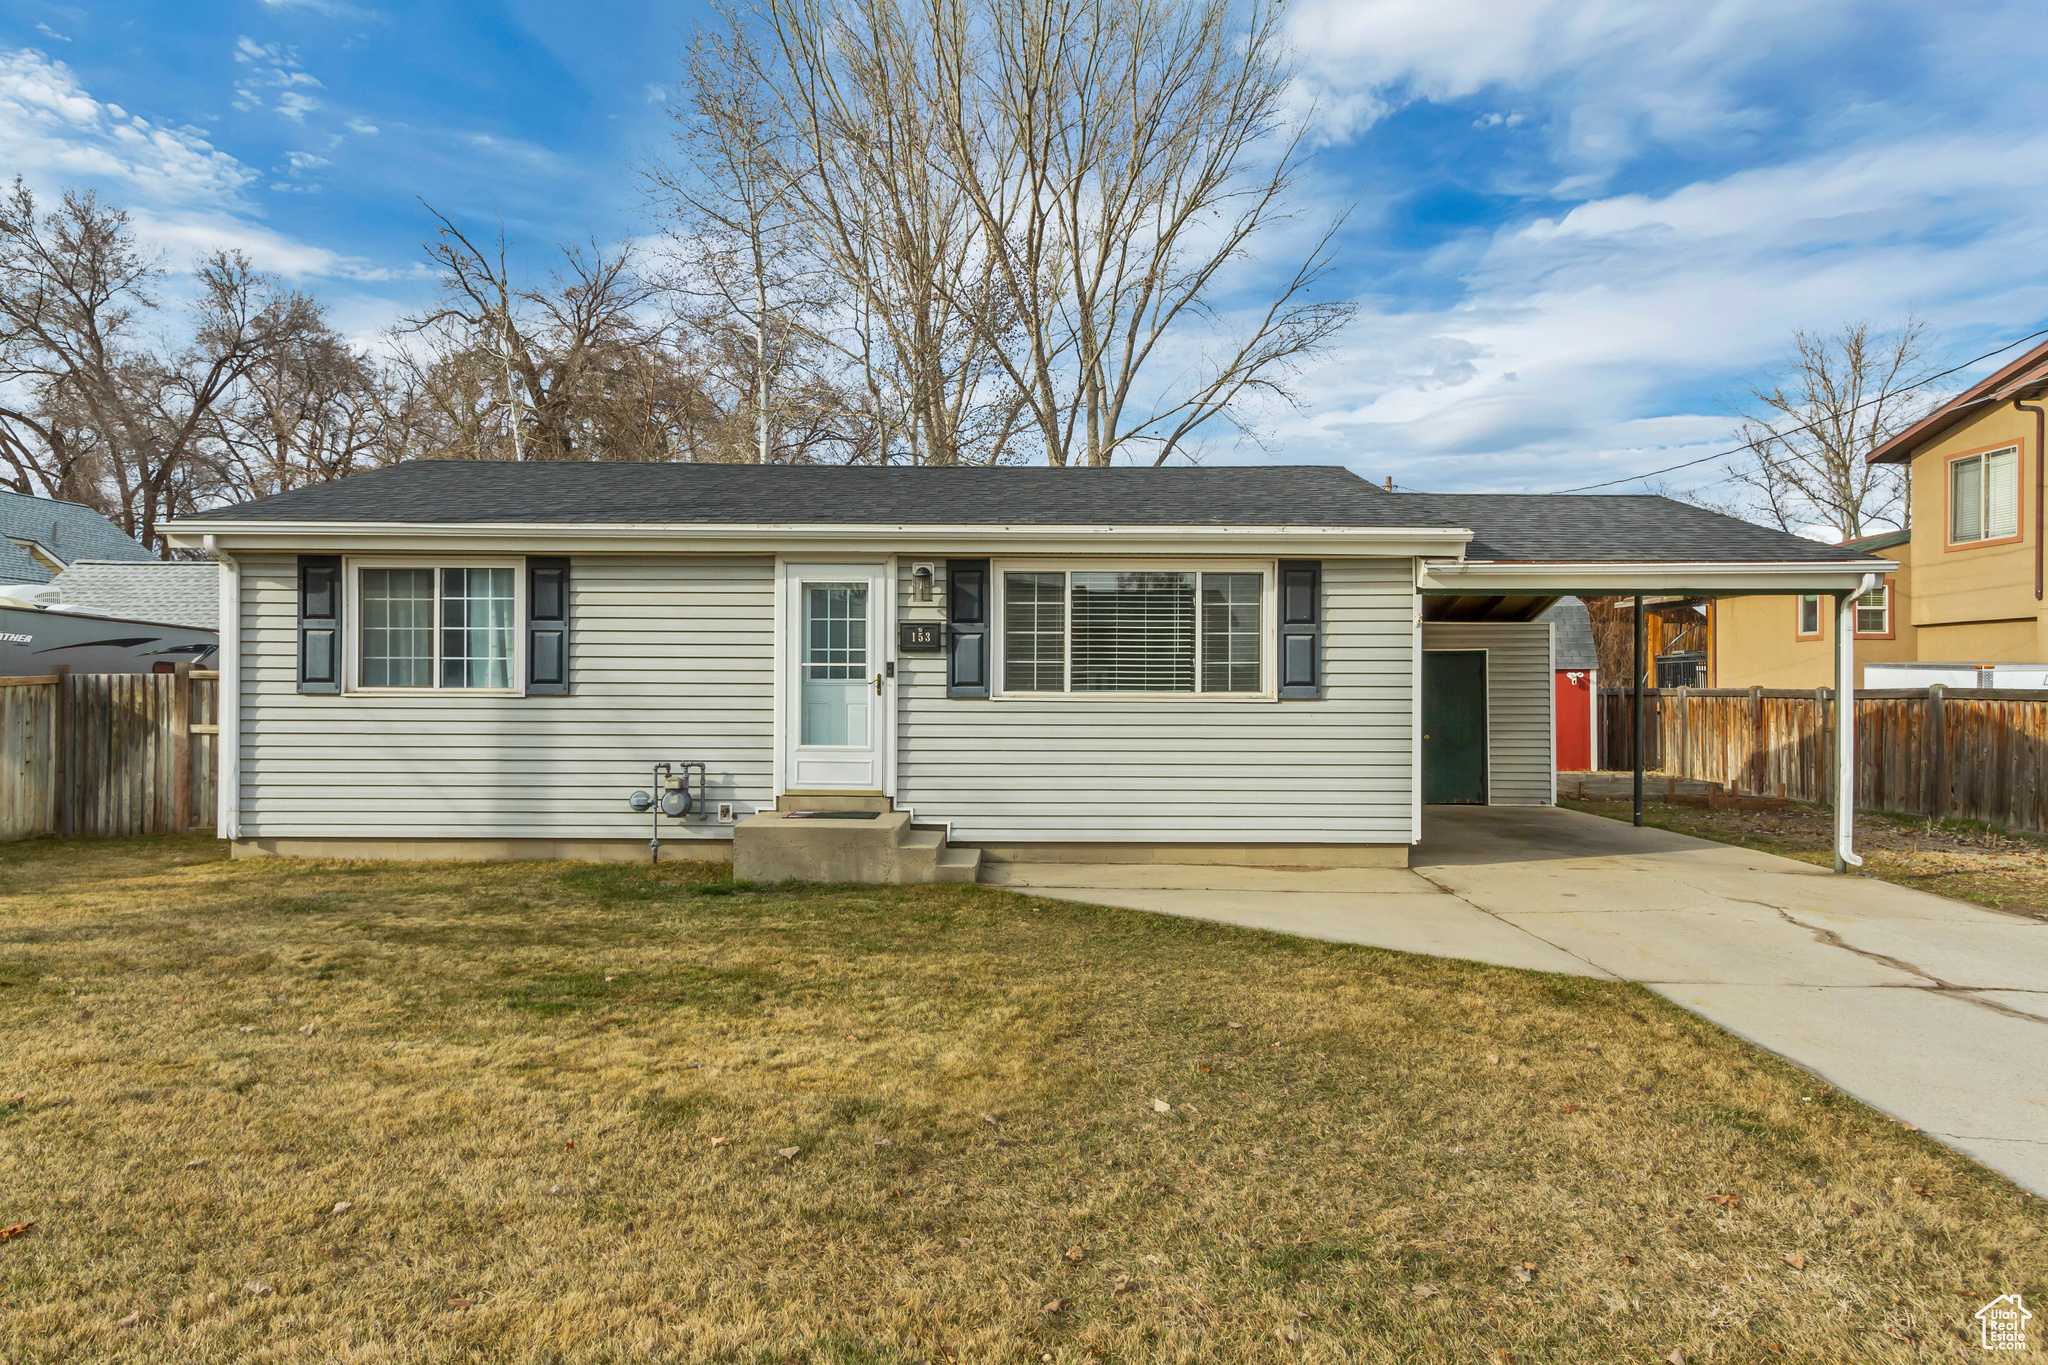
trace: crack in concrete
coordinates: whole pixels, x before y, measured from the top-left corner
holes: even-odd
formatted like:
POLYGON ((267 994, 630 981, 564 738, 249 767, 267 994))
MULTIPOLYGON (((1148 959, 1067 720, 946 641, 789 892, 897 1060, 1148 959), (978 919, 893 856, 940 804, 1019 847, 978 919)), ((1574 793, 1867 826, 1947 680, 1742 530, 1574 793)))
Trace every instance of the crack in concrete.
POLYGON ((1763 902, 1746 902, 1774 910, 1787 923, 1807 931, 1822 945, 1836 948, 1928 982, 1928 986, 1912 988, 1951 996, 1995 1013, 2029 1022, 2048 1023, 2048 1019, 2000 1002, 1978 998, 1977 992, 1998 988, 1962 986, 1945 980, 1915 964, 1894 956, 1859 947, 1846 941, 1835 931, 1805 923, 1784 908, 1763 902))
POLYGON ((1527 936, 1583 964, 1593 973, 1611 980, 1627 980, 1577 953, 1536 933, 1525 925, 1518 924, 1465 896, 1431 876, 1425 871, 1411 865, 1410 871, 1442 893, 1493 919, 1504 927, 1527 936))

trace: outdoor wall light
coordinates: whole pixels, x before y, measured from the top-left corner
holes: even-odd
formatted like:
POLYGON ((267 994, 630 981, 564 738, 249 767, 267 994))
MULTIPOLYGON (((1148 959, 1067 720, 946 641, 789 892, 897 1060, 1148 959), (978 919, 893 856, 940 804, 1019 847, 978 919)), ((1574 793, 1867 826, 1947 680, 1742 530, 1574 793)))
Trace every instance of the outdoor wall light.
POLYGON ((917 563, 912 567, 913 600, 918 603, 929 603, 933 601, 935 573, 935 566, 930 563, 917 563))

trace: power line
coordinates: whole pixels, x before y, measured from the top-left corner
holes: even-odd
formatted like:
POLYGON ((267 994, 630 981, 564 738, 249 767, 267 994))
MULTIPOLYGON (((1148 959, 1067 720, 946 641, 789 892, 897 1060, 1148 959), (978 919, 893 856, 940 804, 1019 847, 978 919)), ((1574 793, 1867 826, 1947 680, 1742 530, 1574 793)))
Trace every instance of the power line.
MULTIPOLYGON (((1561 490, 1551 490, 1555 494, 1577 493, 1650 478, 1715 460, 1729 458, 1751 450, 1751 446, 1746 445, 1644 473, 1561 490)), ((2048 335, 2048 328, 2044 328, 1951 368, 1925 378, 1919 383, 1927 384, 1967 369, 2036 338, 2048 335)), ((1851 407, 1848 411, 1852 413, 1870 404, 1883 401, 1892 395, 1880 394, 1851 407)), ((1791 429, 1795 431, 1814 431, 1814 425, 1810 423, 1791 429)))

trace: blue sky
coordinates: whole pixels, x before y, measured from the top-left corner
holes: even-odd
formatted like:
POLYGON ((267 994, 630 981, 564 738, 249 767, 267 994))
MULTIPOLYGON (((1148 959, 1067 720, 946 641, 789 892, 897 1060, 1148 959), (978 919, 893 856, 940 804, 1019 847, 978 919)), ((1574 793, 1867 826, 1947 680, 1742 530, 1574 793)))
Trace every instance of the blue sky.
MULTIPOLYGON (((1744 383, 1781 357, 1792 330, 1926 314, 1957 361, 2048 324, 2048 102, 2032 69, 2036 10, 2018 5, 1749 0, 1694 4, 1454 0, 1303 0, 1290 19, 1304 55, 1299 104, 1313 108, 1318 146, 1300 232, 1330 204, 1357 204, 1341 245, 1345 287, 1365 305, 1356 323, 1299 385, 1303 407, 1266 413, 1267 449, 1219 449, 1215 458, 1332 461, 1423 489, 1545 490, 1649 471, 1722 448, 1744 383)), ((209 245, 236 245, 325 299, 340 327, 365 341, 434 292, 420 265, 424 198, 452 216, 487 225, 501 216, 524 258, 540 265, 556 241, 646 231, 635 167, 665 141, 663 102, 700 6, 616 3, 416 5, 290 0, 76 6, 9 0, 0 16, 0 169, 46 191, 87 184, 126 206, 178 264, 209 245)), ((1712 481, 1711 465, 1671 478, 1679 488, 1712 481)))

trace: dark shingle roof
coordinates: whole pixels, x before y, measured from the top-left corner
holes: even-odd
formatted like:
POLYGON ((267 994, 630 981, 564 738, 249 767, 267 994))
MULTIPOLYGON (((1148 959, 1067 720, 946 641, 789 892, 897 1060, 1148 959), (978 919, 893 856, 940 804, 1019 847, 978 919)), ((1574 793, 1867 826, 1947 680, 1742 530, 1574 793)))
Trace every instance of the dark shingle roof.
MULTIPOLYGON (((92 509, 80 504, 0 490, 0 539, 32 541, 66 564, 84 558, 141 562, 154 560, 150 552, 92 509)), ((0 555, 0 582, 47 582, 52 573, 16 547, 13 554, 0 555)))
POLYGON ((1856 553, 1655 495, 1443 494, 1400 494, 1398 500, 1427 506, 1430 524, 1454 524, 1472 528, 1476 538, 1467 548, 1468 559, 1508 562, 1839 562, 1856 558, 1856 553))
POLYGON ((477 523, 811 525, 1467 527, 1477 534, 1468 557, 1500 561, 1788 562, 1841 561, 1842 550, 1652 495, 1454 495, 1387 493, 1342 467, 1313 465, 1066 469, 1037 466, 971 467, 775 466, 703 464, 415 461, 202 514, 206 522, 325 521, 424 525, 477 523))
POLYGON ((1908 543, 1911 538, 1911 531, 1903 529, 1859 538, 1843 542, 1842 548, 1858 552, 1873 554, 1908 543))
POLYGON ((1058 469, 1043 466, 959 467, 416 461, 206 514, 206 519, 349 521, 413 523, 518 523, 1060 525, 1251 525, 1390 526, 1403 524, 1398 500, 1341 467, 1309 466, 1058 469))
POLYGON ((1554 667, 1560 670, 1596 670, 1599 665, 1597 646, 1592 631, 1589 612, 1583 601, 1575 596, 1560 599, 1537 619, 1553 623, 1554 637, 1553 657, 1554 667))

